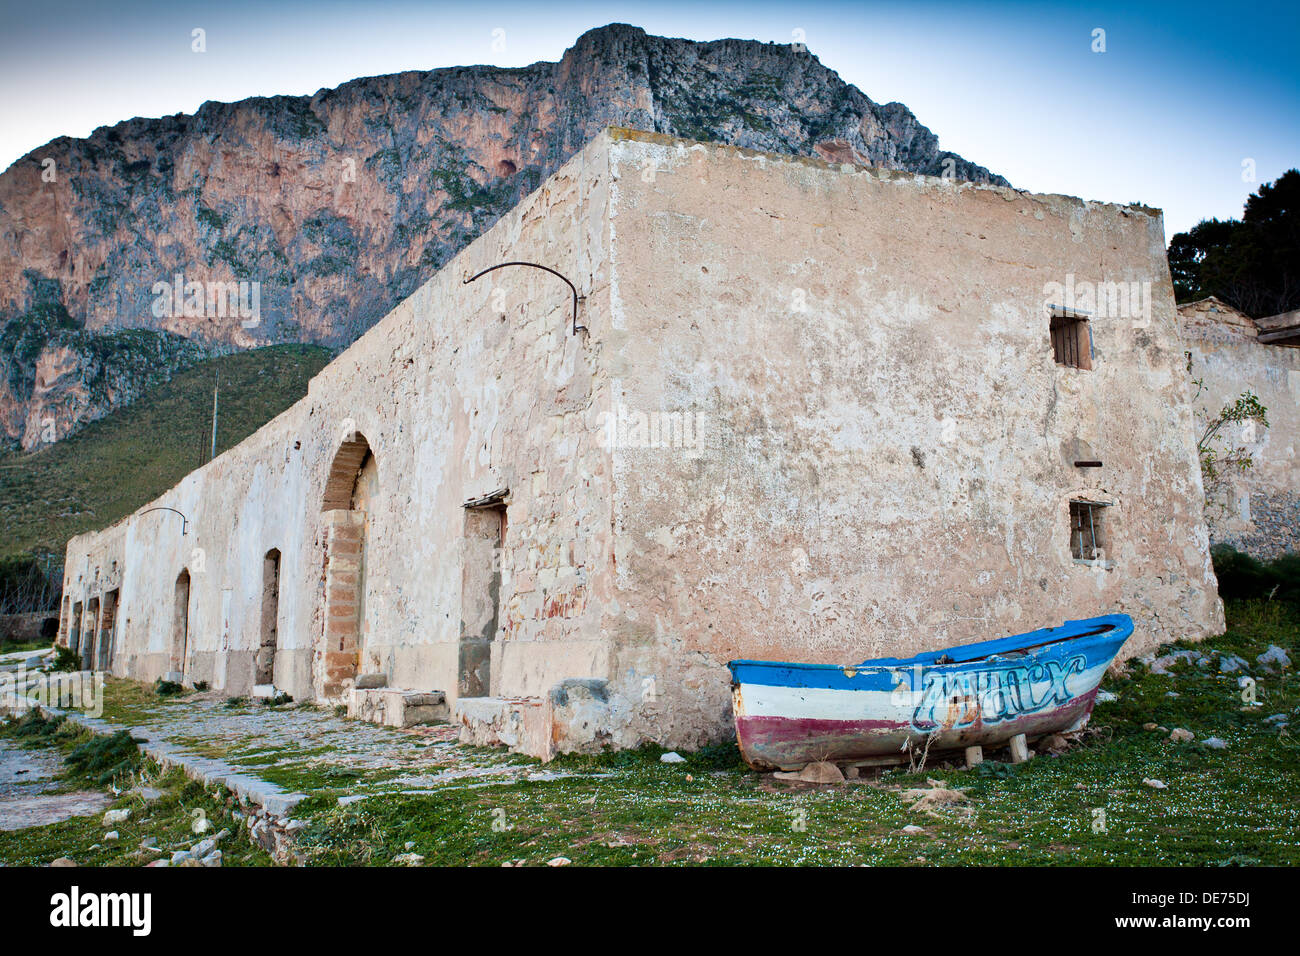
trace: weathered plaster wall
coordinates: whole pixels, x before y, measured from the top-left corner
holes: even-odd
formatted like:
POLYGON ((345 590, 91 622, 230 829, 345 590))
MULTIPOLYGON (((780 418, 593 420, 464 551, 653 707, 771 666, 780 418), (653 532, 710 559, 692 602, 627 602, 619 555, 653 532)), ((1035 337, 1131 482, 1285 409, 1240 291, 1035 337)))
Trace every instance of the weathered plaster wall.
POLYGON ((1221 631, 1222 612, 1209 559, 1184 374, 1159 215, 1149 211, 756 154, 730 148, 654 141, 622 141, 613 150, 613 323, 601 358, 614 383, 610 399, 633 410, 703 414, 703 449, 621 447, 614 455, 618 615, 608 621, 623 695, 654 694, 625 733, 687 747, 729 732, 727 659, 760 658, 849 663, 1005 634, 1119 609, 1134 615, 1139 627, 1124 654, 1221 631), (1150 283, 1150 318, 1093 317, 1093 370, 1058 367, 1051 351, 1045 284, 1072 275, 1076 281, 1150 283), (1074 496, 1109 502, 1111 570, 1076 563, 1070 555, 1068 501, 1074 496), (1105 465, 1078 470, 1073 450, 1081 440, 1105 465))
POLYGON ((601 137, 313 380, 307 398, 160 499, 194 518, 188 537, 166 511, 137 517, 69 544, 69 594, 91 593, 74 571, 119 561, 128 626, 117 666, 147 679, 168 670, 176 575, 187 565, 193 576, 191 676, 233 693, 247 692, 258 647, 263 555, 282 551, 277 686, 302 699, 337 677, 323 651, 328 519, 320 509, 336 451, 360 432, 379 464, 368 513, 366 634, 358 672, 385 671, 391 686, 444 691, 455 705, 460 621, 482 621, 482 605, 464 603, 465 502, 509 487, 490 693, 460 710, 473 732, 539 753, 652 740, 687 748, 731 733, 726 660, 740 656, 847 662, 1030 629, 1059 619, 1125 609, 1139 621, 1129 655, 1170 639, 1215 633, 1223 624, 1208 555, 1183 365, 1158 216, 1150 212, 614 132, 601 137), (1064 369, 1052 360, 1044 285, 1075 280, 1149 283, 1149 314, 1138 318, 1093 317, 1093 370, 1064 369), (1069 554, 1069 498, 1110 501, 1108 567, 1077 564, 1069 554), (568 289, 544 272, 512 267, 466 287, 461 278, 506 259, 556 266, 580 285, 586 334, 570 336, 568 289), (1105 462, 1100 470, 1074 467, 1081 448, 1105 462))
POLYGON ((598 346, 571 332, 571 296, 563 282, 538 270, 511 267, 464 286, 462 278, 503 260, 533 260, 567 273, 585 294, 581 319, 593 328, 608 327, 606 177, 596 141, 319 374, 302 400, 235 448, 193 473, 153 504, 179 509, 192 520, 183 538, 180 517, 167 511, 133 516, 104 532, 77 537, 68 546, 67 593, 88 598, 113 561, 121 569, 123 604, 116 672, 151 679, 171 670, 175 581, 184 567, 191 573, 189 677, 236 695, 249 692, 260 634, 263 557, 273 547, 282 552, 276 685, 299 699, 313 697, 325 682, 323 595, 328 520, 321 510, 326 479, 338 448, 359 433, 369 444, 379 468, 368 517, 365 623, 358 673, 386 672, 391 686, 444 690, 454 699, 461 614, 463 502, 509 487, 509 527, 502 561, 504 632, 492 663, 492 685, 507 693, 535 693, 568 676, 603 676, 606 669, 594 592, 609 589, 601 557, 609 553, 608 454, 585 426, 585 413, 602 387, 591 360, 598 346))
POLYGON ((1300 550, 1300 459, 1297 455, 1297 443, 1300 439, 1300 349, 1259 343, 1255 323, 1247 316, 1212 297, 1179 308, 1181 332, 1192 359, 1191 378, 1201 380, 1205 386, 1194 402, 1202 414, 1213 417, 1249 389, 1266 406, 1269 428, 1233 425, 1224 436, 1234 446, 1246 448, 1252 456, 1252 468, 1225 481, 1206 513, 1213 542, 1230 543, 1257 556, 1269 558, 1300 550))

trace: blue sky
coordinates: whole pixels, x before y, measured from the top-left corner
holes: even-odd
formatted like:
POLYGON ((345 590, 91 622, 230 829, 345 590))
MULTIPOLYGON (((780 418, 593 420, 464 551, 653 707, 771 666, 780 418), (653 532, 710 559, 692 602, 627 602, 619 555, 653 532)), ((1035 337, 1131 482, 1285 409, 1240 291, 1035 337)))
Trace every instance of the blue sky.
POLYGON ((877 102, 902 101, 940 137, 941 145, 1004 175, 1020 188, 1162 207, 1169 235, 1209 216, 1239 216, 1246 195, 1300 162, 1300 5, 1293 2, 1127 4, 787 2, 568 2, 534 3, 297 2, 151 3, 4 2, 0 33, 0 168, 58 135, 79 136, 130 117, 192 112, 205 100, 231 101, 254 95, 309 94, 358 76, 475 63, 518 65, 557 58, 586 29, 613 21, 631 22, 653 33, 704 40, 731 37, 787 42, 801 29, 811 52, 877 102), (191 30, 205 29, 207 52, 191 52, 191 30), (1105 30, 1105 53, 1093 52, 1093 30, 1105 30), (1242 176, 1245 162, 1253 160, 1254 180, 1242 176))

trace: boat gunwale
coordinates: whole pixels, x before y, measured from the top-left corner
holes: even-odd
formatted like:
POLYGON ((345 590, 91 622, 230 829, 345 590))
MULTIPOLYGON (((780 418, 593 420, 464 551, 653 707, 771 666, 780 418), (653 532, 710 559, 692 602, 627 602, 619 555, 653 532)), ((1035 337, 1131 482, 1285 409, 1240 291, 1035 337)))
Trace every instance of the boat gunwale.
POLYGON ((821 664, 768 660, 736 659, 727 663, 735 681, 737 668, 780 668, 813 671, 877 670, 894 671, 921 665, 933 667, 958 667, 980 663, 1009 652, 1031 653, 1041 648, 1068 642, 1083 644, 1101 643, 1121 638, 1121 645, 1133 632, 1132 618, 1125 614, 1110 614, 1092 618, 1066 621, 1061 626, 1045 628, 986 641, 954 646, 905 658, 880 658, 868 659, 859 664, 821 664), (945 655, 953 658, 943 663, 937 661, 945 655), (953 657, 953 652, 961 652, 961 657, 953 657))

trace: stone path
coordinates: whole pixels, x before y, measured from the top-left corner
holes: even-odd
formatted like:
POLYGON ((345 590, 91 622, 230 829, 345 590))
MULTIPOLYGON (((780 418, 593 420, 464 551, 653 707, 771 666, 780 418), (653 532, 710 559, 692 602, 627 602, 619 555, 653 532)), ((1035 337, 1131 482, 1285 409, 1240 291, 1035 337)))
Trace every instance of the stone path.
POLYGON ((347 719, 308 705, 267 706, 258 702, 232 700, 211 692, 168 698, 114 711, 113 699, 129 682, 110 680, 106 718, 92 718, 70 710, 66 716, 101 734, 126 729, 141 742, 143 752, 165 765, 179 765, 207 784, 223 784, 244 800, 262 806, 270 817, 289 818, 294 806, 308 795, 332 795, 342 804, 390 793, 427 793, 455 787, 475 788, 531 780, 548 780, 575 774, 543 770, 537 763, 499 749, 468 747, 458 743, 458 726, 446 723, 400 730, 347 719), (131 720, 111 717, 116 712, 132 714, 131 720))
POLYGON ((0 737, 0 830, 14 830, 60 822, 75 816, 96 814, 103 811, 111 801, 107 794, 96 791, 51 793, 57 786, 55 780, 62 768, 60 756, 52 751, 23 749, 13 742, 0 737))

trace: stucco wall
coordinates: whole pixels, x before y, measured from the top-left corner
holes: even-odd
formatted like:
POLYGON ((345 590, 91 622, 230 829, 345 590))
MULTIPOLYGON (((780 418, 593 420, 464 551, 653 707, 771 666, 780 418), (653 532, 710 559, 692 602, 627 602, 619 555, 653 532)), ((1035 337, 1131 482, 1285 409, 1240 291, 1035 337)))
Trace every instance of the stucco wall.
POLYGON ((1267 409, 1268 429, 1246 423, 1230 426, 1222 438, 1233 446, 1247 449, 1252 458, 1251 469, 1228 476, 1206 511, 1212 541, 1231 544, 1265 559, 1300 550, 1300 459, 1297 455, 1297 443, 1300 439, 1300 349, 1257 342, 1258 331, 1251 319, 1216 299, 1206 299, 1179 308, 1181 331, 1192 359, 1191 378, 1204 384, 1194 403, 1205 416, 1214 417, 1249 389, 1267 409))
POLYGON ((618 618, 610 623, 626 694, 652 679, 656 698, 636 728, 685 746, 727 732, 729 658, 758 658, 847 663, 1002 635, 1111 611, 1129 612, 1139 624, 1126 656, 1175 638, 1199 638, 1222 630, 1222 611, 1210 565, 1183 364, 1158 212, 759 155, 717 146, 623 141, 614 148, 613 326, 602 358, 614 380, 613 400, 634 409, 701 413, 705 421, 703 449, 620 447, 614 457, 618 618), (1150 283, 1149 317, 1092 317, 1093 370, 1057 366, 1051 349, 1045 284, 1073 281, 1150 283), (1110 502, 1110 570, 1075 563, 1069 550, 1068 500, 1074 497, 1110 502), (1076 446, 1104 461, 1101 469, 1076 469, 1076 446))
MULTIPOLYGON (((1222 612, 1209 563, 1184 371, 1158 213, 615 132, 602 136, 314 379, 306 399, 159 499, 194 519, 186 538, 170 512, 142 515, 68 545, 68 593, 93 591, 90 569, 120 562, 126 630, 116 669, 149 679, 167 671, 176 576, 187 565, 193 576, 191 679, 246 693, 258 642, 264 553, 282 551, 277 685, 300 699, 318 694, 326 679, 324 486, 337 450, 355 430, 367 438, 378 462, 367 549, 366 644, 358 672, 386 671, 390 685, 456 693, 459 623, 479 610, 462 606, 465 501, 509 488, 497 639, 491 647, 491 695, 530 698, 532 750, 655 741, 687 748, 731 733, 726 660, 745 656, 846 663, 1020 631, 1118 609, 1134 614, 1139 628, 1125 653, 1221 630, 1222 612), (1092 316, 1092 371, 1057 366, 1049 344, 1046 284, 1073 280, 1148 283, 1143 317, 1092 316), (1105 568, 1071 559, 1067 507, 1072 496, 1107 502, 1111 541, 1105 568), (462 277, 504 260, 530 260, 561 269, 580 286, 587 333, 571 336, 568 287, 540 271, 512 267, 465 287, 462 277), (1079 456, 1102 459, 1101 469, 1076 469, 1079 456)), ((483 725, 510 718, 509 709, 483 704, 483 725)))
POLYGON ((585 412, 603 387, 593 370, 594 345, 571 331, 572 296, 562 281, 539 270, 511 267, 464 286, 462 278, 501 261, 519 259, 549 264, 570 276, 585 296, 580 319, 594 328, 607 327, 605 165, 591 160, 599 142, 573 160, 313 379, 308 396, 239 445, 187 477, 153 504, 178 509, 190 518, 189 534, 181 536, 182 518, 168 511, 132 516, 107 531, 78 537, 68 543, 66 587, 75 600, 102 587, 94 583, 116 560, 122 579, 123 610, 115 671, 150 680, 170 670, 175 581, 184 567, 191 573, 189 678, 238 695, 249 692, 260 631, 263 556, 273 547, 282 551, 276 685, 299 699, 311 698, 322 685, 326 522, 321 512, 325 483, 337 449, 357 432, 367 440, 379 466, 369 532, 365 631, 372 637, 360 653, 359 673, 386 671, 392 686, 444 690, 454 700, 461 615, 463 503, 508 487, 510 523, 502 563, 505 641, 496 650, 492 680, 505 693, 534 693, 567 676, 602 676, 607 666, 599 639, 599 607, 587 598, 608 572, 599 559, 609 553, 608 454, 586 427, 585 412))

